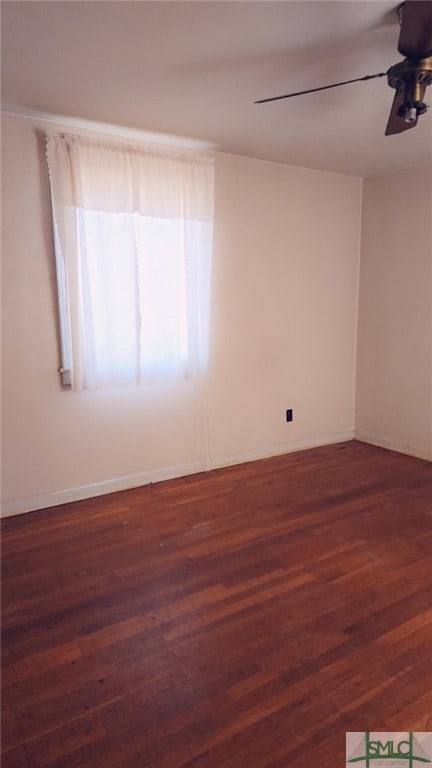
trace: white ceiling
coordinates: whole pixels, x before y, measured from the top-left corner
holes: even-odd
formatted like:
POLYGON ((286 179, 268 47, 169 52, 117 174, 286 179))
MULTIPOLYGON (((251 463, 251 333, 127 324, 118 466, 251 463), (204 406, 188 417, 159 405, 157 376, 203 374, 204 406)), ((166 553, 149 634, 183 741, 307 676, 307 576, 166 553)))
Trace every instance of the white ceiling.
POLYGON ((188 1, 96 0, 63 2, 59 1, 2 2, 3 108, 52 113, 198 139, 221 151, 291 164, 363 176, 367 176, 432 160, 432 107, 413 130, 385 138, 384 133, 394 93, 384 78, 258 106, 254 100, 384 71, 402 58, 397 51, 399 28, 393 0, 302 0, 296 2, 265 0, 188 1))

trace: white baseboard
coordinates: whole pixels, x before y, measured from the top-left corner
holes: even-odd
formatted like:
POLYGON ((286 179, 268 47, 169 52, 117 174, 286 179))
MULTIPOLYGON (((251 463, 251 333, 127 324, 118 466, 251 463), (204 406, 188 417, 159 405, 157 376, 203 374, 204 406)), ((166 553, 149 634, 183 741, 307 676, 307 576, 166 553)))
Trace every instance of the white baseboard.
POLYGON ((288 443, 277 444, 270 447, 255 449, 231 456, 218 456, 213 459, 212 464, 212 469, 268 458, 321 446, 345 442, 354 439, 354 430, 345 430, 345 431, 324 437, 316 438, 308 438, 288 443))
POLYGON ((3 502, 1 506, 1 518, 78 501, 154 483, 203 471, 205 468, 198 463, 192 463, 142 473, 119 477, 77 487, 53 491, 44 494, 3 502))
POLYGON ((208 463, 197 462, 155 470, 148 472, 111 479, 78 487, 54 491, 39 495, 2 502, 0 517, 6 517, 38 510, 69 503, 136 487, 189 475, 222 467, 234 465, 285 454, 306 449, 347 441, 354 438, 354 430, 347 430, 336 434, 318 438, 312 438, 255 449, 238 454, 213 457, 208 463))
POLYGON ((383 437, 369 434, 361 430, 354 430, 354 439, 366 443, 389 450, 390 450, 417 458, 429 461, 432 461, 432 452, 418 448, 409 444, 383 437))

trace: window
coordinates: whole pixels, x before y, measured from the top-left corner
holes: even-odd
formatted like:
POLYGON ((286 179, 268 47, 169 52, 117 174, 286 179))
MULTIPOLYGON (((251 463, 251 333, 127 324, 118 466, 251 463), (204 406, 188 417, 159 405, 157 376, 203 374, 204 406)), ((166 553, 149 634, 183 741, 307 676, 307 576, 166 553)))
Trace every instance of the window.
POLYGON ((46 138, 53 209, 62 348, 63 381, 78 390, 122 386, 196 377, 205 370, 208 354, 208 331, 213 214, 213 161, 208 157, 187 153, 165 152, 90 141, 80 137, 63 134, 46 138))

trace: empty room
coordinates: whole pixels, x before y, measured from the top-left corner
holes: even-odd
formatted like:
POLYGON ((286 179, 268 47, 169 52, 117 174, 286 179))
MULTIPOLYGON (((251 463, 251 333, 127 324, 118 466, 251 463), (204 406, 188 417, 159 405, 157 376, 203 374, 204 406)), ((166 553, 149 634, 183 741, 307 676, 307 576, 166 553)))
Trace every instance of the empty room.
POLYGON ((2 5, 2 768, 405 768, 432 761, 432 108, 432 2, 377 0, 160 0, 3 0, 2 5))

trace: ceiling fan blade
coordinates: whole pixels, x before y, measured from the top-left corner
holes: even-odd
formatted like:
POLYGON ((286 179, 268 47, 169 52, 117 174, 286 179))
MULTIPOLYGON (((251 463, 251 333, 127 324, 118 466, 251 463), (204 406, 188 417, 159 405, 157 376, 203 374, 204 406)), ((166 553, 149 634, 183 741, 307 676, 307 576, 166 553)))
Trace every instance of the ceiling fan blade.
POLYGON ((387 73, 384 72, 371 75, 368 75, 358 78, 316 88, 306 90, 298 92, 291 93, 279 96, 267 98, 255 101, 254 104, 259 104, 283 99, 306 94, 329 89, 352 83, 356 82, 363 81, 385 76, 387 73))
POLYGON ((417 59, 426 58, 432 54, 432 4, 431 0, 406 0, 400 8, 401 20, 401 28, 398 46, 399 52, 404 56, 411 59, 417 59))
POLYGON ((396 92, 393 101, 390 114, 385 133, 386 136, 397 134, 414 127, 417 123, 417 118, 412 123, 406 123, 404 117, 399 117, 398 112, 399 108, 404 104, 404 92, 401 90, 396 92))

